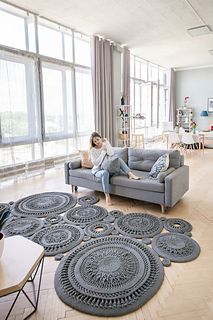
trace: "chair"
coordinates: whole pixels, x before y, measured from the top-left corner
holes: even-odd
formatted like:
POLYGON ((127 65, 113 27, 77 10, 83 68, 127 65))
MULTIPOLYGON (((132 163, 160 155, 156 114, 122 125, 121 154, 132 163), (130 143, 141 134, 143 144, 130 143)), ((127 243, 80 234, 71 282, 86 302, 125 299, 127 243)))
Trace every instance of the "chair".
POLYGON ((172 133, 169 133, 168 140, 169 146, 170 144, 170 149, 180 149, 181 145, 181 141, 178 133, 174 132, 170 132, 172 133))
POLYGON ((132 134, 132 137, 131 146, 136 148, 139 147, 144 148, 144 134, 132 134))
POLYGON ((196 145, 196 141, 195 141, 193 136, 192 133, 184 133, 182 136, 181 141, 182 139, 182 145, 183 149, 187 150, 191 150, 198 149, 194 146, 196 145))

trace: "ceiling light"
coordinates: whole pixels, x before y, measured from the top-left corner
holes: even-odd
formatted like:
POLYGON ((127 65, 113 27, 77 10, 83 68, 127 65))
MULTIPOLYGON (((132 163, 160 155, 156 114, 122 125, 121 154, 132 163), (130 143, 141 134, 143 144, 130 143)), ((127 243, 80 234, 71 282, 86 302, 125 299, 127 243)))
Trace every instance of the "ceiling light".
POLYGON ((192 37, 201 36, 199 35, 204 35, 212 33, 211 29, 206 25, 203 25, 201 26, 188 29, 187 30, 187 31, 192 37))
POLYGON ((212 55, 213 55, 213 49, 211 49, 210 51, 209 49, 209 54, 212 55))

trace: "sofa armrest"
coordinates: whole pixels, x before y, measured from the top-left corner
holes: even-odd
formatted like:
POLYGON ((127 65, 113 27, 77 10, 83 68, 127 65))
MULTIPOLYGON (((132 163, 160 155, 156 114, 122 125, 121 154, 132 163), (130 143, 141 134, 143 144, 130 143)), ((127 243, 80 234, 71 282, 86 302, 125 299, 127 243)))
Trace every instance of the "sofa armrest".
POLYGON ((182 166, 178 168, 170 174, 165 177, 165 206, 171 207, 175 205, 181 198, 189 188, 189 166, 185 165, 182 166))
POLYGON ((74 169, 81 168, 81 159, 79 158, 80 159, 76 159, 65 162, 64 165, 65 181, 66 184, 69 184, 69 170, 72 169, 70 170, 74 169))
POLYGON ((158 176, 158 180, 160 183, 164 183, 165 179, 166 176, 170 174, 174 171, 175 171, 175 168, 171 167, 169 168, 165 171, 159 173, 158 176))

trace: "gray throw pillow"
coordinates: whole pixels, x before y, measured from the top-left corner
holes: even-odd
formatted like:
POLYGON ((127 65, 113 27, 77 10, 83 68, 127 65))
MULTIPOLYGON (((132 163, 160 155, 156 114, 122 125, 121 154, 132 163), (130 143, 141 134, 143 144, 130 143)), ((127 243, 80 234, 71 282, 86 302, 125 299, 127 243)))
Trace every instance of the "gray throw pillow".
POLYGON ((101 169, 108 170, 110 174, 119 174, 120 170, 120 165, 119 158, 111 157, 107 156, 109 157, 105 157, 101 165, 101 169))
POLYGON ((157 178, 159 173, 167 170, 169 166, 169 155, 170 154, 166 153, 164 154, 160 157, 157 160, 152 167, 150 172, 149 175, 149 176, 153 178, 157 178))

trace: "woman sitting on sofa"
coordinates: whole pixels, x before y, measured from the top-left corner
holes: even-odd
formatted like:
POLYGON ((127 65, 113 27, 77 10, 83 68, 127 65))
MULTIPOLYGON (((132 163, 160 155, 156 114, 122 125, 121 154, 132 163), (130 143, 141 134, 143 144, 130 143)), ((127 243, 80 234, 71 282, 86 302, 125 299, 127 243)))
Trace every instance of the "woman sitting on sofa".
MULTIPOLYGON (((106 138, 102 138, 100 134, 96 132, 91 133, 90 142, 90 158, 93 164, 92 172, 96 177, 101 179, 102 181, 102 187, 105 194, 106 202, 107 205, 112 205, 112 204, 109 192, 109 181, 110 175, 109 171, 101 168, 101 165, 106 155, 111 156, 113 156, 113 149, 110 143, 106 138)), ((129 178, 130 179, 134 179, 136 180, 141 179, 132 173, 130 169, 123 160, 119 158, 119 164, 120 168, 129 178)))

